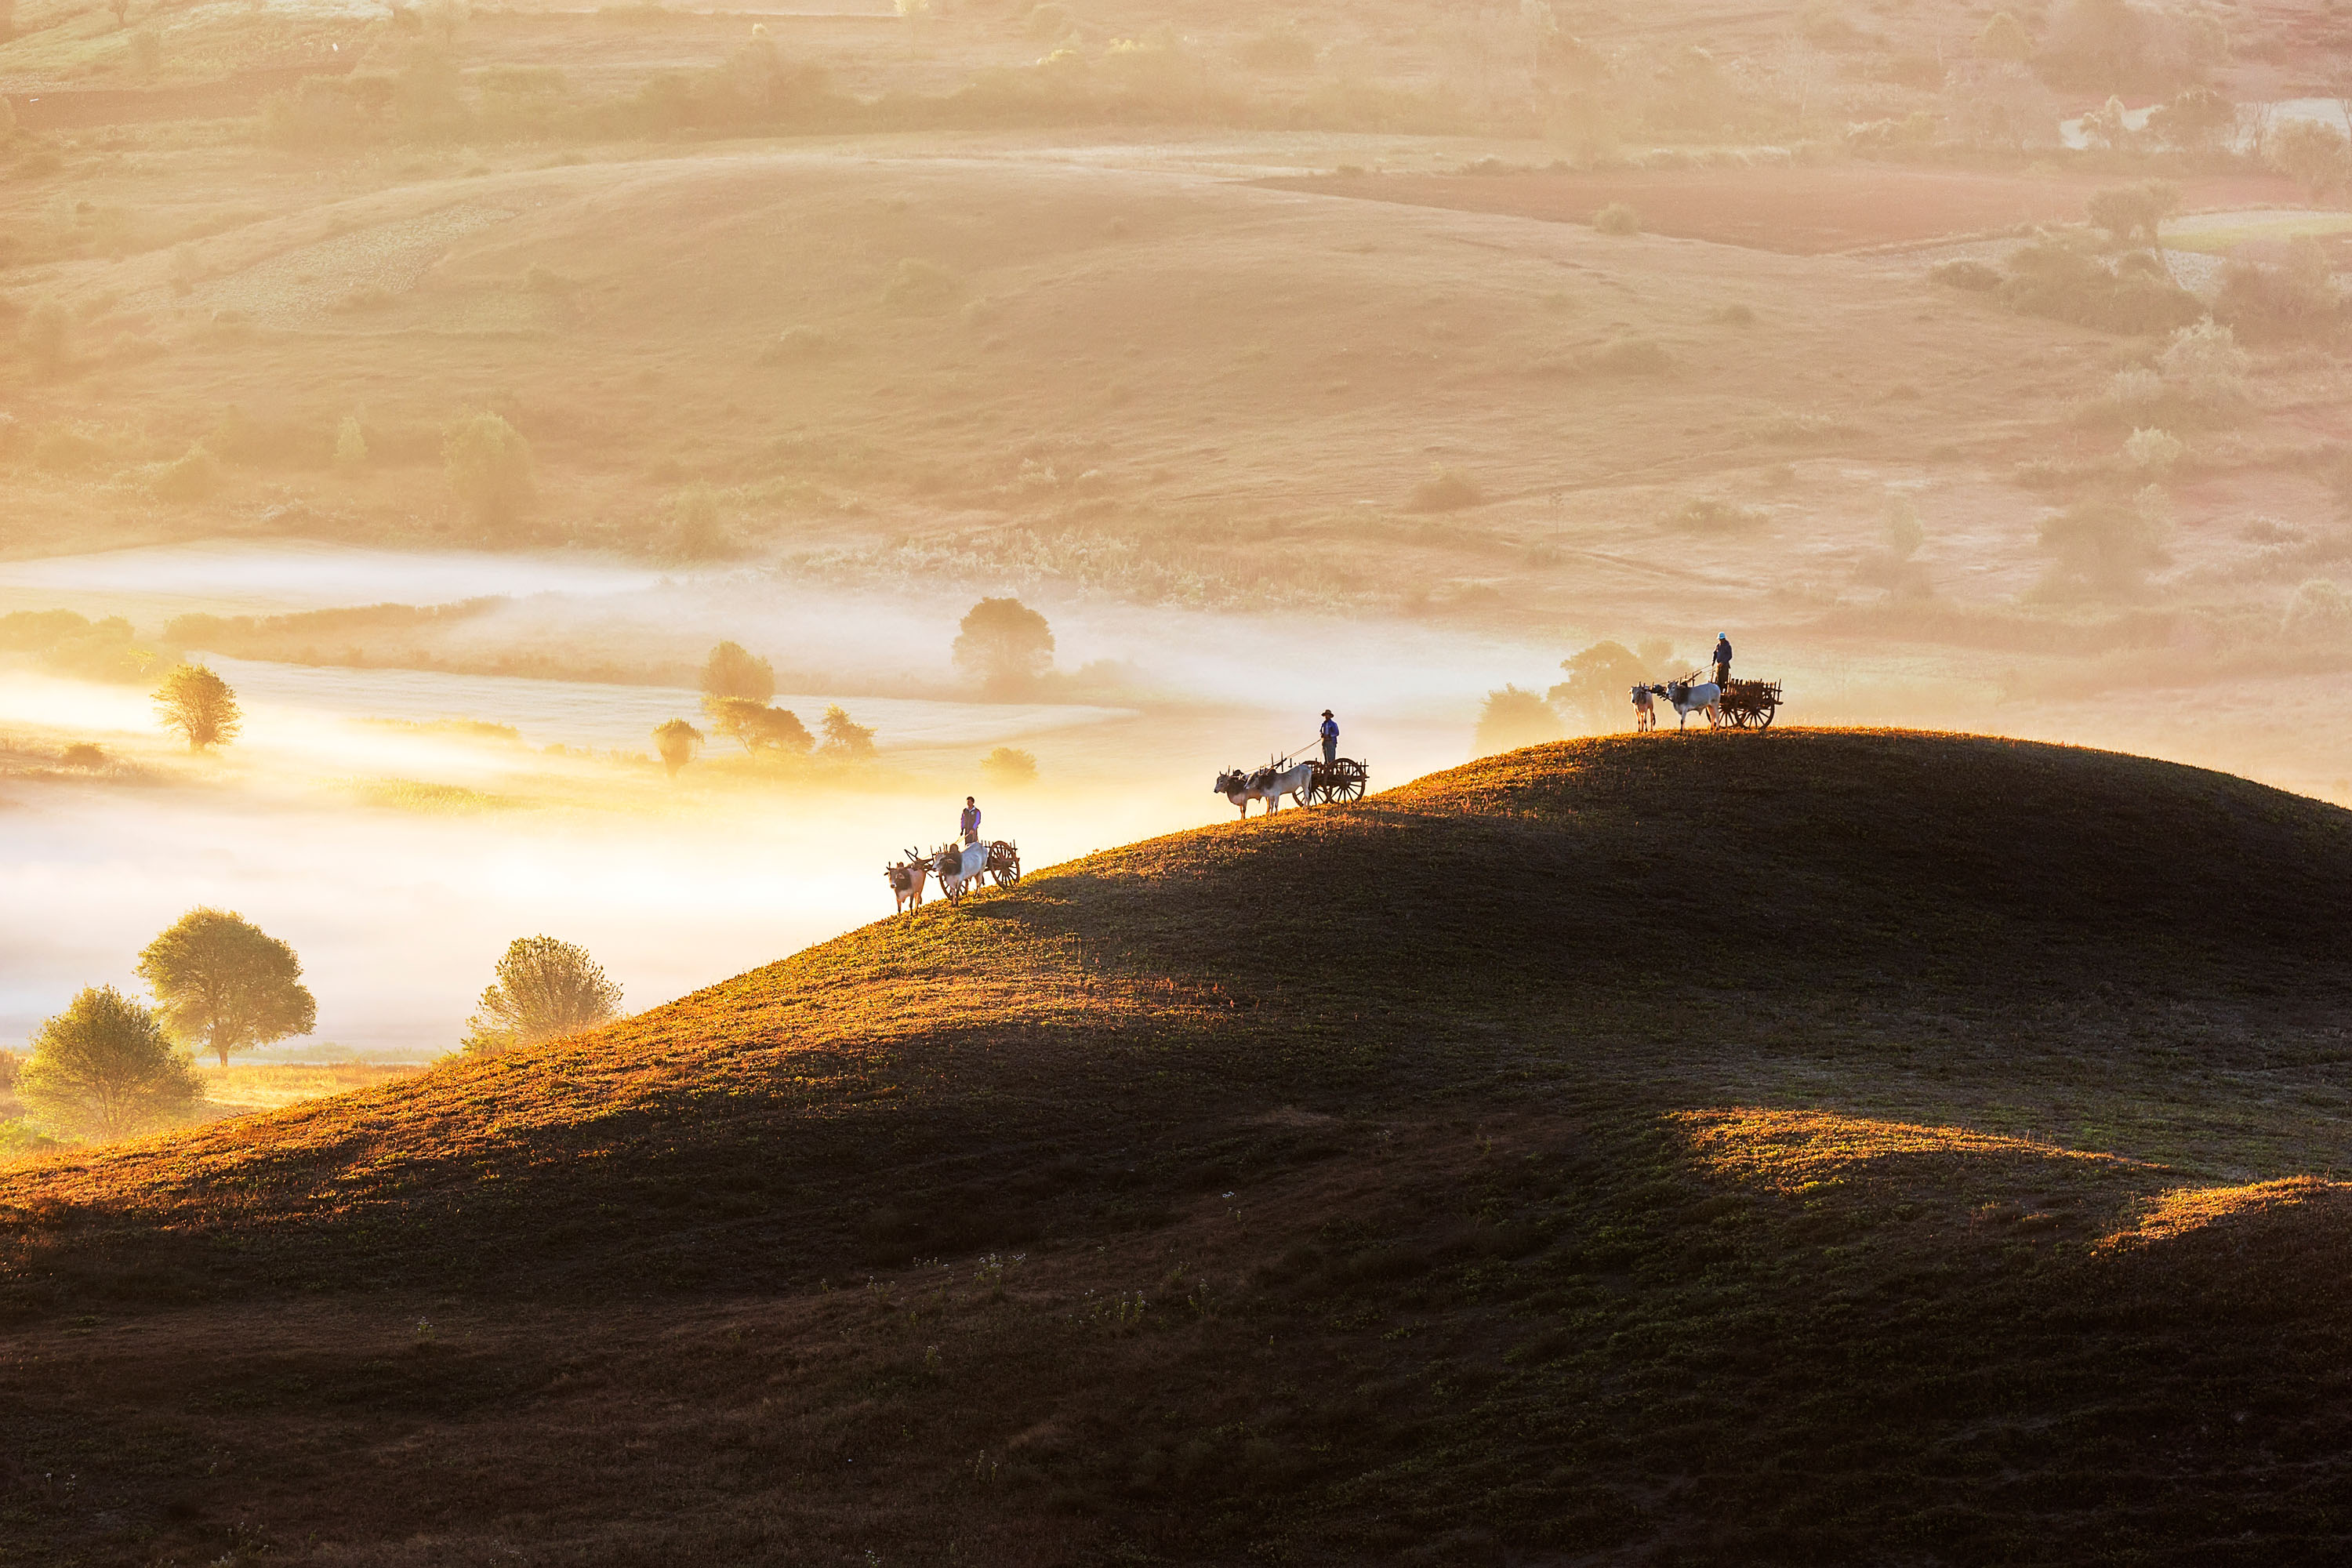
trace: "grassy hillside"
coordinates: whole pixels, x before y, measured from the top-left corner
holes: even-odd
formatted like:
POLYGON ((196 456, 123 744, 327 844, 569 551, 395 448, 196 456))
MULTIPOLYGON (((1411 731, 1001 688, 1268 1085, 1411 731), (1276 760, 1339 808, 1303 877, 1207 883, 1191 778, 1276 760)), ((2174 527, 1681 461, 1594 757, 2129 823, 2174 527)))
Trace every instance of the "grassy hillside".
POLYGON ((8 1177, 0 1187, 8 1519, 21 1561, 712 1562, 2293 1561, 2330 1556, 2352 1524, 2343 1380, 2352 1320, 2330 1281, 2345 1264, 2346 959, 2334 924, 2352 858, 2352 815, 2224 776, 2102 753, 1944 735, 1780 731, 1565 743, 1479 763, 1360 804, 1162 838, 1037 875, 1017 890, 876 925, 582 1040, 8 1177))

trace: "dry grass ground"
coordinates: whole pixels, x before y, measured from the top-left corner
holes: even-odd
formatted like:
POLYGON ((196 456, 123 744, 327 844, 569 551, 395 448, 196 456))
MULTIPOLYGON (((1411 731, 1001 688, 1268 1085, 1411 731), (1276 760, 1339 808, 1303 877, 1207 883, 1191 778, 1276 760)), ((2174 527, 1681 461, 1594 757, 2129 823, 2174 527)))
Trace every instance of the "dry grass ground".
POLYGON ((2329 923, 2352 853, 2346 813, 2215 774, 2089 752, 1915 733, 1779 732, 1569 743, 1488 761, 1364 803, 1158 839, 856 933, 583 1039, 10 1176, 3 1188, 11 1530, 39 1562, 861 1561, 1863 1561, 1898 1546, 1938 1561, 2320 1562, 2350 1531, 2339 1383, 2352 1321, 2313 1280, 2341 1266, 2346 965, 2329 923))

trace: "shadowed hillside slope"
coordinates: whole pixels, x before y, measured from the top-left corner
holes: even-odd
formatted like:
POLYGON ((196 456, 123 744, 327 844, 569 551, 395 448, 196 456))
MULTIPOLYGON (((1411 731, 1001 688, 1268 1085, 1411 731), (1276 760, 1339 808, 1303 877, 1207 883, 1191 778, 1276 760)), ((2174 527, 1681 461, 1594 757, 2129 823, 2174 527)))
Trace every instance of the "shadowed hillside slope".
POLYGON ((6 1478, 14 1520, 56 1562, 263 1552, 289 1562, 1170 1561, 2243 1561, 2328 1557, 2352 1528, 2349 1308, 2328 1288, 2346 1264, 2347 960, 2339 939, 2352 815, 2218 774, 2107 754, 1948 735, 1779 731, 1576 742, 1487 760, 1362 803, 1158 839, 1037 875, 1019 889, 881 923, 590 1037, 0 1181, 0 1289, 15 1326, 0 1413, 26 1438, 6 1478))

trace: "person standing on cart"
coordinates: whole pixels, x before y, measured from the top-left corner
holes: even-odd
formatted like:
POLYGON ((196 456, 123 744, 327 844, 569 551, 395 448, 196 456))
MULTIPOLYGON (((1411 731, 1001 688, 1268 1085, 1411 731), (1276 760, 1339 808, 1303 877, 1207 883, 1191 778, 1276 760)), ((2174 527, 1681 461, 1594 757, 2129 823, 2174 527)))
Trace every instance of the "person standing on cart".
POLYGON ((1720 633, 1713 653, 1715 682, 1719 688, 1727 687, 1733 656, 1732 647, 1726 634, 1720 633))
POLYGON ((979 844, 982 818, 982 811, 977 807, 975 798, 968 795, 960 819, 960 830, 964 846, 969 847, 979 844))
POLYGON ((1328 766, 1334 763, 1339 731, 1331 710, 1326 710, 1322 711, 1318 733, 1320 740, 1323 762, 1328 766))

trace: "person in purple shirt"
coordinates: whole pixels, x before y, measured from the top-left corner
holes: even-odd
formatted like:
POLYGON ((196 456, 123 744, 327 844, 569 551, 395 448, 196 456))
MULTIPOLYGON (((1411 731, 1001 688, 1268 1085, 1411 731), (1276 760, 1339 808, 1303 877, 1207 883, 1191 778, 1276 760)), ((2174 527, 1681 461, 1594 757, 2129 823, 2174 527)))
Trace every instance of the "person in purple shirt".
POLYGON ((974 797, 968 795, 961 816, 960 830, 963 843, 967 846, 976 845, 980 839, 982 815, 974 797))

